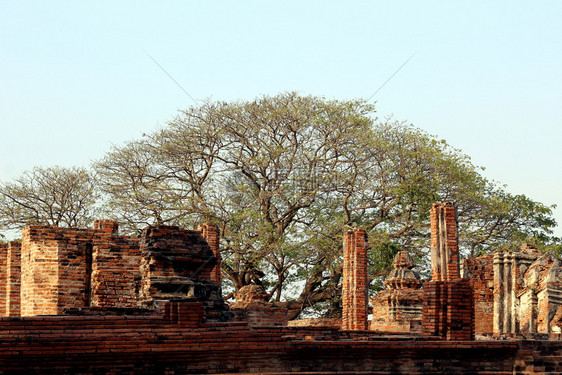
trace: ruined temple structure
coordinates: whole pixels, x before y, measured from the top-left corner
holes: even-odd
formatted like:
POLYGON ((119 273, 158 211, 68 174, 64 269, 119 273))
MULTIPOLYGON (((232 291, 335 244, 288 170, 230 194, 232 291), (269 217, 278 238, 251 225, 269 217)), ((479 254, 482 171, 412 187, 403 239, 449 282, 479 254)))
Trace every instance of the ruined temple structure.
POLYGON ((218 242, 215 249, 208 245, 218 238, 218 228, 207 224, 202 231, 191 231, 173 227, 147 227, 139 237, 119 236, 117 223, 109 220, 97 220, 93 229, 72 229, 37 226, 27 226, 22 233, 22 241, 0 244, 0 296, 0 316, 69 315, 73 314, 100 313, 108 314, 126 309, 157 309, 174 300, 185 299, 203 303, 208 320, 226 321, 232 316, 222 298, 217 269, 218 242))
POLYGON ((274 303, 268 301, 269 296, 262 285, 251 284, 243 287, 235 294, 236 302, 230 304, 231 311, 236 315, 237 320, 245 321, 252 326, 287 326, 287 309, 277 307, 274 303))
POLYGON ((105 220, 96 221, 93 229, 72 229, 32 226, 23 229, 21 242, 0 243, 0 374, 255 374, 259 373, 328 374, 375 373, 379 374, 460 373, 511 374, 562 373, 562 357, 560 261, 527 245, 519 251, 502 250, 481 257, 464 260, 460 270, 455 206, 451 203, 435 204, 431 212, 432 242, 432 278, 420 289, 421 282, 412 269, 413 263, 406 250, 397 254, 383 291, 373 301, 373 321, 367 321, 367 235, 363 229, 348 230, 344 235, 342 302, 342 322, 288 326, 286 311, 267 301, 268 295, 261 285, 251 284, 236 292, 236 302, 227 307, 221 296, 219 233, 216 227, 206 223, 194 230, 163 226, 146 228, 139 237, 119 236, 117 223, 105 220))
POLYGON ((471 282, 474 292, 476 323, 476 332, 480 334, 502 336, 517 335, 525 337, 534 334, 560 333, 562 325, 562 271, 560 259, 552 255, 539 252, 534 245, 524 244, 519 250, 498 250, 493 253, 463 260, 463 271, 471 282))
POLYGON ((389 273, 384 283, 386 289, 379 292, 371 301, 373 316, 369 326, 370 330, 388 332, 421 332, 421 328, 423 301, 423 296, 424 292, 420 289, 423 283, 417 273, 412 270, 415 266, 410 256, 406 250, 402 250, 397 253, 393 262, 394 269, 389 273))

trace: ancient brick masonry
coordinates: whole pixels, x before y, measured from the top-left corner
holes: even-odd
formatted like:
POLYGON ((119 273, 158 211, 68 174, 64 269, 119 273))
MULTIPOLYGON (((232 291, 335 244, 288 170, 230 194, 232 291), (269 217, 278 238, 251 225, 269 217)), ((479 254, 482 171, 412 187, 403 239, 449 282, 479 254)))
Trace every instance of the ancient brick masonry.
POLYGON ((486 254, 478 257, 463 259, 462 274, 463 278, 468 278, 473 292, 475 320, 475 334, 480 335, 490 335, 493 333, 494 311, 494 289, 493 254, 486 254))
POLYGON ((0 273, 0 316, 19 316, 20 308, 20 284, 21 262, 21 244, 18 242, 11 242, 7 243, 0 243, 0 269, 5 271, 0 273))
POLYGON ((523 334, 560 332, 561 326, 560 321, 554 318, 562 307, 562 268, 559 259, 552 255, 540 253, 534 246, 525 243, 519 251, 499 250, 494 253, 493 260, 494 288, 494 334, 523 334))
POLYGON ((211 272, 211 277, 210 281, 220 286, 222 282, 221 269, 221 256, 219 248, 220 234, 218 227, 209 223, 204 223, 198 227, 198 231, 200 231, 203 237, 207 242, 213 253, 216 259, 216 263, 213 268, 211 272))
POLYGON ((423 299, 424 292, 420 289, 422 284, 418 274, 412 270, 414 263, 406 250, 401 250, 397 254, 393 262, 394 270, 391 271, 383 284, 388 288, 381 291, 371 301, 373 308, 373 318, 370 322, 370 329, 385 332, 421 332, 421 326, 423 299))
POLYGON ((431 248, 432 280, 424 284, 424 300, 422 324, 423 334, 441 337, 448 340, 470 340, 474 338, 474 317, 472 289, 468 279, 460 279, 456 208, 453 203, 439 203, 433 205, 431 211, 431 248))
MULTIPOLYGON (((117 223, 109 220, 96 220, 93 229, 58 228, 43 226, 28 226, 22 231, 22 244, 15 242, 0 245, 0 316, 23 316, 75 314, 77 309, 89 309, 97 313, 118 309, 157 308, 168 300, 189 298, 202 302, 208 319, 226 320, 232 317, 222 298, 220 286, 212 282, 216 257, 201 232, 184 230, 176 227, 147 227, 140 237, 119 236, 117 223)), ((218 235, 215 226, 204 225, 206 235, 217 245, 218 235)))
POLYGON ((348 231, 344 234, 343 247, 343 271, 342 294, 342 330, 366 330, 368 327, 367 312, 367 299, 368 295, 367 274, 366 233, 362 228, 348 231))

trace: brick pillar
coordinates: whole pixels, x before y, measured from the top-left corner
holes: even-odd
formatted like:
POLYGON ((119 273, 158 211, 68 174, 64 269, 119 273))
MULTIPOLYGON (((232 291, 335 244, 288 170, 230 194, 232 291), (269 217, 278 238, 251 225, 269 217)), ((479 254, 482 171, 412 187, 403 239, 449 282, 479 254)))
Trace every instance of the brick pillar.
POLYGON ((433 205, 430 212, 431 226, 431 250, 432 280, 424 284, 424 304, 422 314, 422 329, 424 334, 436 336, 449 340, 474 340, 474 298, 469 280, 460 278, 459 265, 459 257, 456 208, 454 203, 448 203, 438 203, 433 205))
POLYGON ((343 270, 342 293, 342 330, 367 330, 367 304, 368 296, 367 273, 366 236, 366 232, 361 229, 349 230, 344 234, 343 247, 343 270))
POLYGON ((21 242, 9 242, 7 248, 7 260, 6 269, 7 273, 6 282, 6 316, 17 317, 21 315, 20 300, 21 270, 21 242))
POLYGON ((6 297, 7 279, 8 274, 7 269, 7 253, 8 243, 0 243, 0 316, 6 316, 6 305, 7 301, 6 297))
POLYGON ((437 281, 456 280, 460 279, 459 264, 459 256, 457 226, 457 215, 454 203, 449 202, 447 203, 437 203, 432 206, 430 214, 431 226, 431 250, 432 272, 432 280, 437 281))
POLYGON ((207 242, 217 260, 216 264, 211 272, 211 281, 216 284, 220 286, 222 282, 221 269, 221 258, 219 246, 220 233, 218 227, 209 223, 205 223, 197 227, 207 242))

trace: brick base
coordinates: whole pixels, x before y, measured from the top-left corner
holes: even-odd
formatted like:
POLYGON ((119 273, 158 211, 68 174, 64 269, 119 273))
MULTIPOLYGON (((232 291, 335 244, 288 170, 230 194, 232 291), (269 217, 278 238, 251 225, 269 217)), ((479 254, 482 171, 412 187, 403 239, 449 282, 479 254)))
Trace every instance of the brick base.
POLYGON ((424 303, 422 315, 422 329, 424 335, 436 336, 448 340, 474 340, 474 314, 472 289, 467 279, 461 279, 457 281, 431 281, 424 284, 424 303))

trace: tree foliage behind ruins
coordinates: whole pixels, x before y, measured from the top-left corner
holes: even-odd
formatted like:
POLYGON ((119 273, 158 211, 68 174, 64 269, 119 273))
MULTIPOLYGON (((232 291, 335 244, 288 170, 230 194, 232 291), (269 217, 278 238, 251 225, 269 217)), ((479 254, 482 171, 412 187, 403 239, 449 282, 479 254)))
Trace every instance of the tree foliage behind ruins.
POLYGON ((149 224, 192 226, 203 221, 210 221, 220 226, 224 276, 236 290, 249 283, 263 283, 273 300, 285 305, 293 318, 306 308, 322 306, 324 314, 337 312, 341 273, 342 233, 349 228, 360 227, 368 230, 370 271, 372 278, 386 273, 396 251, 404 247, 419 257, 429 249, 429 207, 435 201, 455 201, 458 207, 460 240, 465 254, 475 254, 528 241, 552 244, 551 230, 555 225, 551 208, 521 195, 508 194, 502 186, 487 180, 462 152, 410 125, 390 119, 381 121, 374 116, 374 107, 362 100, 342 101, 287 93, 272 97, 265 96, 249 102, 209 102, 183 111, 168 125, 135 141, 114 148, 94 165, 107 217, 119 221, 126 230, 134 232, 149 224))

